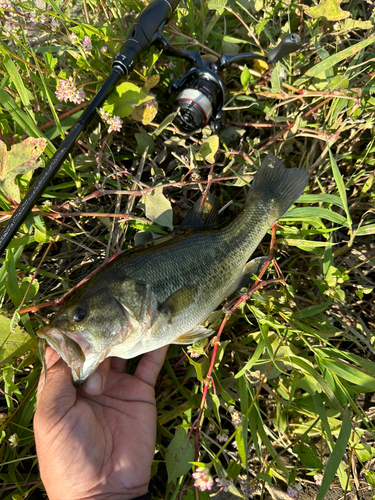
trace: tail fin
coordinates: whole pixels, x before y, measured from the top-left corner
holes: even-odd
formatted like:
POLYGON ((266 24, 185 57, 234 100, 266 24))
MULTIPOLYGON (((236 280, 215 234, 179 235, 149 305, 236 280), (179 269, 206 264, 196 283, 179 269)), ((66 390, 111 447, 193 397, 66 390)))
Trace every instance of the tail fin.
POLYGON ((270 152, 264 159, 250 186, 247 202, 255 195, 262 196, 266 195, 266 200, 272 200, 272 205, 276 208, 275 220, 282 216, 303 192, 309 180, 309 175, 308 171, 302 168, 291 168, 287 169, 281 161, 270 152))

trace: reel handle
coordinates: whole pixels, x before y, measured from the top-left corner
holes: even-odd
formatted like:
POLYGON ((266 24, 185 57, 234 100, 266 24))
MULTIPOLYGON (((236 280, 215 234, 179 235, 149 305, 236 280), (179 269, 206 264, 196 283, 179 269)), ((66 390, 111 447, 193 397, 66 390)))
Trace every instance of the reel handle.
POLYGON ((286 35, 281 41, 279 45, 269 51, 268 54, 267 61, 270 63, 276 63, 286 56, 300 49, 301 45, 300 43, 300 39, 297 34, 291 33, 293 34, 286 35))

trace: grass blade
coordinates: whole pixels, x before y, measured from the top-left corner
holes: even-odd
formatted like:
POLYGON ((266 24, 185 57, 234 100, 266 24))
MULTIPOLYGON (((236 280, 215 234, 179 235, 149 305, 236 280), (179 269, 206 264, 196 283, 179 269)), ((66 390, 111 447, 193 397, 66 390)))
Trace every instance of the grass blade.
POLYGON ((323 500, 331 484, 340 465, 346 449, 352 428, 351 423, 351 419, 350 414, 348 409, 346 409, 344 415, 342 426, 336 443, 333 449, 330 457, 326 466, 323 478, 321 487, 317 496, 315 500, 323 500))

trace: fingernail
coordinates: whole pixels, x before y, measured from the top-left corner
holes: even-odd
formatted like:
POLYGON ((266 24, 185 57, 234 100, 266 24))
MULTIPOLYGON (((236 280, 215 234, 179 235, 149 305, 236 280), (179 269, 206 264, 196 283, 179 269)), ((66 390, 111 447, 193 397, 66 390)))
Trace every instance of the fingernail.
POLYGON ((92 374, 84 384, 84 388, 85 392, 91 395, 100 395, 102 392, 102 384, 103 382, 102 377, 99 373, 95 372, 97 373, 92 374))

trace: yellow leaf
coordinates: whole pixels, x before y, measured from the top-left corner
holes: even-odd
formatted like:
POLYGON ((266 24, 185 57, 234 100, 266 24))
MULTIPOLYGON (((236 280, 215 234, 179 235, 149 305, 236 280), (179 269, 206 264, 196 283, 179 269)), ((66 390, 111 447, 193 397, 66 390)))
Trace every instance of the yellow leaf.
POLYGON ((253 68, 261 74, 265 73, 268 69, 269 67, 266 61, 260 60, 261 59, 256 59, 253 64, 253 68))
POLYGON ((158 111, 158 107, 156 101, 151 101, 142 104, 136 107, 133 111, 131 115, 133 119, 137 121, 141 121, 144 126, 152 122, 156 115, 158 111))

